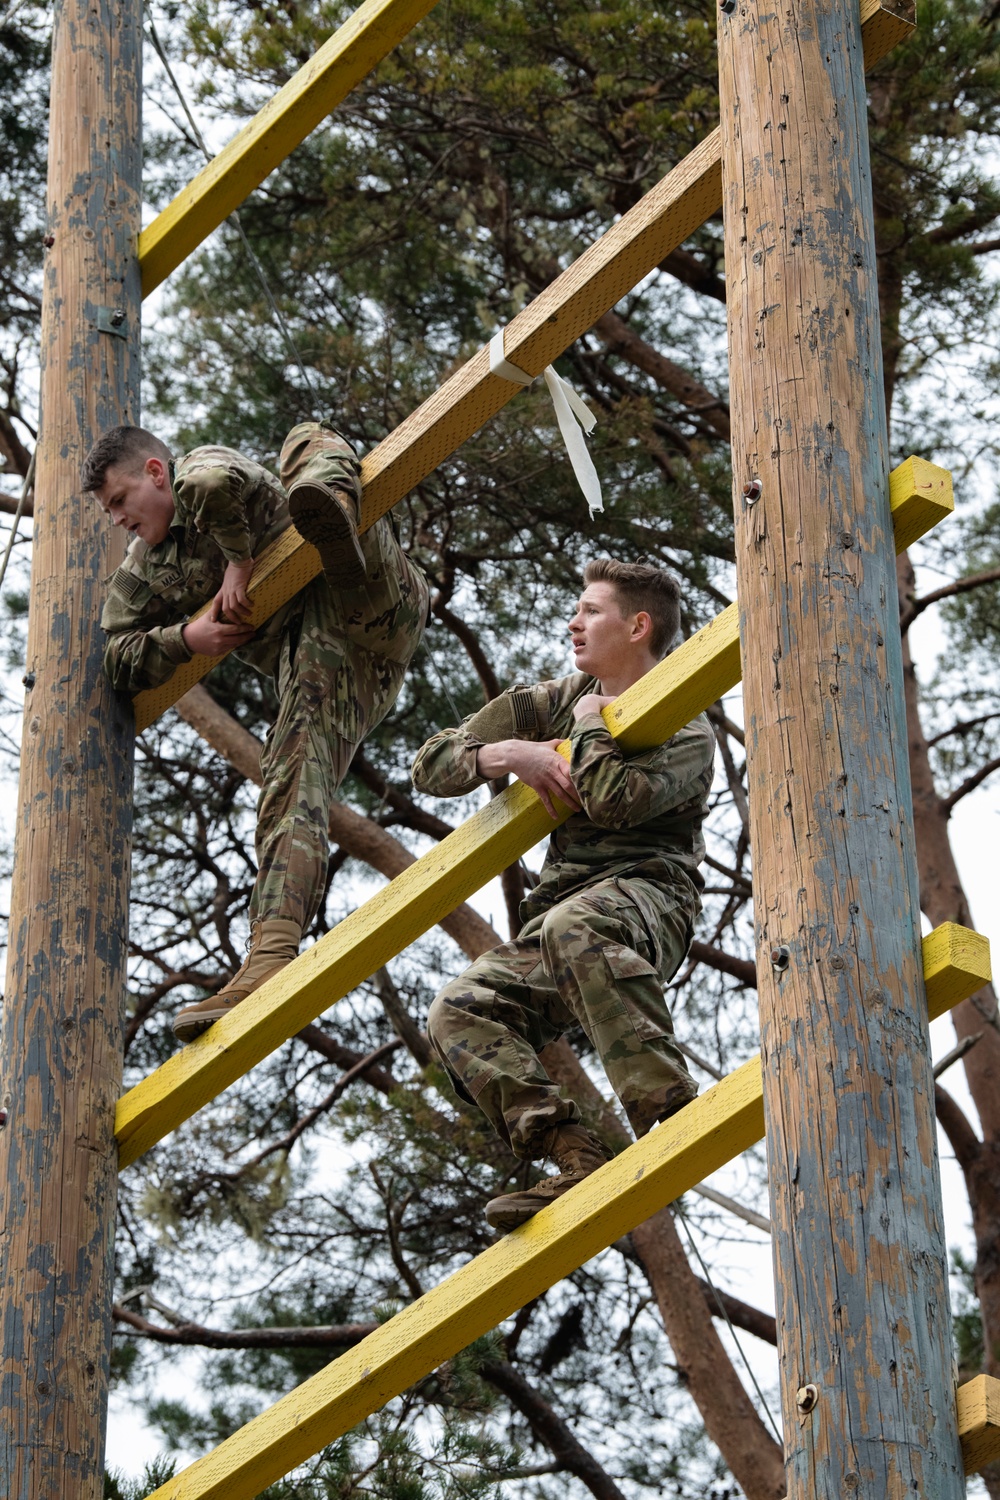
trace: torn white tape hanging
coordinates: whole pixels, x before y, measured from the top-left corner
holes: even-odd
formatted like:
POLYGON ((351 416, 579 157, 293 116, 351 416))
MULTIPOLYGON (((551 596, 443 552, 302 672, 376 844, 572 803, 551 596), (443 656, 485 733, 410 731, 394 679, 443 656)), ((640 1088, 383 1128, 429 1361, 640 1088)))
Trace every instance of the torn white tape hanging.
MULTIPOLYGON (((604 510, 600 481, 583 434, 592 432, 597 419, 573 388, 549 364, 542 373, 552 401, 556 418, 574 474, 587 502, 591 516, 604 510)), ((490 373, 525 387, 535 378, 507 360, 504 351, 505 329, 500 329, 490 341, 490 373)))

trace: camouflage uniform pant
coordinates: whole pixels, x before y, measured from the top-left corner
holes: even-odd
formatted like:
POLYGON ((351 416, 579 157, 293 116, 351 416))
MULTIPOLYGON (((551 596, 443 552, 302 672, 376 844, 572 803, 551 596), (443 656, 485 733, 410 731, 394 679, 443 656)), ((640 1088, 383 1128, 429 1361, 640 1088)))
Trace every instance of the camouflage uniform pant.
POLYGON ((434 1049, 517 1156, 532 1158, 541 1154, 539 1137, 554 1124, 581 1118, 576 1104, 560 1094, 543 1069, 536 1052, 579 1022, 594 1047, 637 1137, 692 1099, 697 1089, 676 1046, 663 988, 688 951, 693 913, 673 895, 645 881, 611 877, 569 897, 526 924, 516 939, 485 954, 440 993, 431 1007, 427 1031, 434 1049))
MULTIPOLYGON (((325 888, 329 855, 329 812, 357 747, 391 709, 425 628, 428 600, 427 583, 402 550, 390 520, 383 516, 359 538, 368 569, 364 583, 356 589, 334 589, 319 575, 301 592, 301 607, 290 618, 281 647, 276 677, 280 710, 268 734, 261 762, 262 786, 257 812, 256 847, 258 874, 250 904, 250 919, 287 918, 306 928, 318 910, 325 888)), ((302 424, 290 433, 281 454, 281 479, 285 488, 302 477, 345 489, 342 440, 323 424, 302 424)))

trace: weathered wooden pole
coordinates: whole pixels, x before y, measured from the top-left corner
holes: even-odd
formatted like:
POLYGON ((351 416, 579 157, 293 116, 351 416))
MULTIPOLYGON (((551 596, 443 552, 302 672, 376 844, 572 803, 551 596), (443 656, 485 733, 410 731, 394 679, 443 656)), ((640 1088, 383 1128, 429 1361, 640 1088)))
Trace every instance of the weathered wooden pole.
POLYGON ((120 543, 95 503, 79 495, 79 461, 102 429, 137 417, 139 373, 140 15, 139 0, 59 0, 55 7, 49 149, 47 258, 43 293, 41 403, 24 722, 7 975, 0 1047, 0 1102, 7 1116, 0 1137, 0 1493, 8 1500, 100 1500, 109 1368, 117 1152, 112 1113, 120 1090, 134 732, 131 711, 117 702, 103 673, 99 620, 105 579, 120 558, 120 543))
POLYGON ((857 0, 800 0, 765 8, 740 0, 718 16, 736 529, 768 1152, 789 1500, 952 1499, 965 1493, 956 1421, 946 1266, 924 993, 887 465, 865 89, 857 0))

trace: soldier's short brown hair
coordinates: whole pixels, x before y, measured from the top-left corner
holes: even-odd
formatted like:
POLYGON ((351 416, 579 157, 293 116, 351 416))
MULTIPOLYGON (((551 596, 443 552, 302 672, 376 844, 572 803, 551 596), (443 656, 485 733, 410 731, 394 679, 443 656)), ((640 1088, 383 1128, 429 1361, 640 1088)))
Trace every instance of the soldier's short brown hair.
POLYGON ((590 561, 585 567, 583 577, 585 585, 606 581, 612 586, 623 615, 643 611, 649 614, 652 622, 651 649, 658 659, 665 656, 680 628, 680 588, 677 578, 665 569, 651 563, 626 563, 609 557, 590 561))
POLYGON ((166 445, 152 433, 140 427, 124 425, 107 430, 92 447, 83 462, 81 470, 81 488, 84 493, 94 493, 103 488, 109 467, 123 467, 130 472, 141 469, 148 457, 156 457, 168 465, 172 456, 166 445))

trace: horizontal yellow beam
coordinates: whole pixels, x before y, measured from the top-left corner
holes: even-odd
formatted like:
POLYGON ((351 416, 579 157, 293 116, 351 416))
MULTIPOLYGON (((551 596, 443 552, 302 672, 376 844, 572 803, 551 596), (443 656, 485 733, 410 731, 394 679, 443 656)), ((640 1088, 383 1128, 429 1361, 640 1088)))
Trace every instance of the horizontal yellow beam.
POLYGON ((437 0, 366 0, 264 107, 140 234, 138 248, 144 298, 155 289, 306 137, 433 7, 437 0))
MULTIPOLYGON (((760 1139, 765 1134, 760 1059, 755 1057, 545 1210, 460 1269, 155 1492, 149 1500, 246 1500, 337 1438, 503 1320, 760 1139)), ((941 927, 924 939, 925 970, 933 971, 934 1007, 939 1010, 945 992, 951 1005, 978 989, 989 961, 986 940, 971 933, 960 939, 941 927), (971 973, 954 969, 955 953, 973 957, 971 973)))
POLYGON ((959 1426, 965 1473, 977 1473, 987 1464, 1000 1459, 1000 1380, 986 1375, 980 1375, 959 1387, 957 1394, 959 1426))
MULTIPOLYGON (((364 0, 360 7, 266 105, 140 234, 138 250, 144 297, 156 288, 306 137, 432 8, 436 0, 364 0)), ((870 68, 912 28, 913 4, 883 4, 878 0, 861 0, 861 16, 866 68, 870 68)), ((721 208, 721 186, 716 199, 697 223, 721 208)), ((720 148, 717 131, 713 137, 717 174, 720 148)), ((636 284, 632 281, 620 288, 619 296, 636 284)))
MULTIPOLYGON (((126 1094, 119 1103, 116 1124, 123 1166, 130 1163, 334 1002, 343 997, 520 856, 555 826, 531 790, 517 782, 415 863, 233 1011, 126 1094)), ((735 685, 741 676, 737 605, 732 605, 675 651, 603 712, 610 731, 630 752, 660 744, 735 685)), ((927 525, 951 512, 950 484, 930 482, 947 472, 930 465, 915 471, 910 460, 901 467, 910 477, 890 484, 893 524, 911 535, 916 515, 927 525)), ((306 546, 287 532, 259 563, 254 578, 273 579, 302 559, 306 546)))
MULTIPOLYGON (((890 473, 890 503, 897 553, 901 551, 954 510, 954 502, 950 472, 913 456, 890 473)), ((253 605, 253 623, 259 625, 321 570, 317 551, 291 527, 257 560, 248 589, 253 605)), ((165 685, 136 694, 134 701, 136 730, 141 733, 190 688, 203 678, 220 659, 197 655, 180 665, 165 685)), ((731 675, 722 692, 739 681, 739 653, 736 609, 732 607, 695 639, 701 641, 698 651, 726 654, 725 671, 731 675)), ((680 722, 686 722, 705 705, 696 686, 686 702, 699 704, 680 722)), ((654 729, 651 719, 646 744, 662 743, 667 736, 654 729)), ((654 697, 657 691, 652 675, 645 681, 654 697)), ((626 747, 634 748, 632 739, 625 739, 626 747)))
MULTIPOLYGON (((506 358, 533 375, 542 371, 722 205, 721 136, 717 129, 509 323, 505 333, 506 358)), ((483 348, 371 452, 362 462, 362 529, 366 529, 418 484, 512 398, 520 388, 490 373, 488 348, 483 348)), ((284 547, 283 560, 296 553, 283 579, 264 579, 272 569, 269 552, 260 558, 248 591, 254 601, 253 623, 259 625, 320 569, 317 553, 292 530, 274 546, 284 547)), ((210 671, 220 658, 197 656, 179 666, 167 683, 135 696, 136 731, 141 732, 210 671)), ((871 66, 913 26, 899 7, 864 0, 861 8, 866 67, 871 66)))

